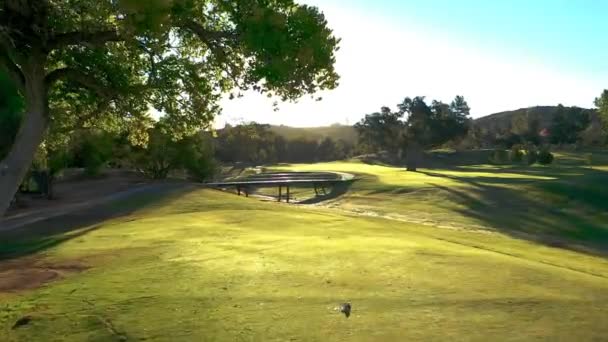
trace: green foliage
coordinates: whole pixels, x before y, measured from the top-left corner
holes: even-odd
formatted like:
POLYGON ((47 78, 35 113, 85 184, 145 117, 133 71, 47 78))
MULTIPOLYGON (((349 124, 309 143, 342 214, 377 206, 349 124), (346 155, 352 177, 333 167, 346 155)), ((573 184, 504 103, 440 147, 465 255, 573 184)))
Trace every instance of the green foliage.
POLYGON ((48 52, 47 70, 69 66, 69 72, 57 74, 57 82, 49 91, 51 118, 71 121, 75 118, 87 119, 91 115, 113 117, 123 121, 136 121, 151 106, 166 114, 166 123, 176 135, 189 134, 207 125, 219 111, 218 103, 222 93, 235 88, 242 90, 252 89, 286 100, 292 100, 319 90, 336 88, 339 77, 333 68, 339 39, 334 36, 322 12, 316 7, 297 4, 290 0, 274 1, 239 1, 199 0, 176 1, 156 0, 143 2, 134 0, 100 1, 67 0, 63 1, 26 2, 0 6, 0 29, 15 45, 8 55, 27 54, 33 49, 48 52), (29 23, 37 23, 36 30, 30 30, 29 23), (75 35, 60 36, 68 31, 75 35))
POLYGON ((135 168, 151 179, 162 179, 167 178, 169 172, 178 168, 183 160, 178 142, 174 141, 170 135, 157 126, 149 130, 148 144, 144 147, 134 147, 130 155, 132 159, 132 163, 135 168))
POLYGON ((359 122, 354 126, 359 135, 359 142, 371 147, 377 151, 382 150, 386 150, 391 152, 395 152, 400 148, 403 143, 403 139, 404 124, 401 120, 403 113, 397 112, 392 112, 390 108, 386 107, 382 107, 380 111, 367 115, 359 122))
POLYGON ((217 153, 218 159, 228 162, 244 162, 260 164, 273 162, 277 160, 277 149, 285 150, 286 146, 277 147, 277 144, 285 143, 284 139, 277 139, 277 135, 269 130, 270 125, 259 124, 252 122, 250 123, 245 123, 233 127, 228 125, 223 129, 218 131, 217 144, 217 153))
POLYGON ((332 161, 345 159, 346 157, 350 155, 352 147, 349 143, 341 139, 336 141, 330 137, 325 137, 318 145, 316 153, 316 161, 332 161))
POLYGON ((538 152, 536 148, 532 145, 528 145, 526 148, 525 157, 526 155, 526 161, 527 165, 531 165, 535 164, 538 160, 538 152))
POLYGON ((149 137, 147 146, 135 146, 131 147, 130 157, 135 168, 151 179, 166 179, 172 171, 182 169, 188 172, 188 175, 193 179, 201 182, 213 177, 217 170, 217 166, 213 158, 214 151, 209 137, 202 133, 198 133, 178 140, 174 140, 171 134, 166 132, 162 127, 162 121, 157 126, 149 130, 149 137))
POLYGON ((97 176, 103 168, 109 162, 112 157, 114 142, 114 136, 103 131, 97 130, 87 130, 81 132, 76 139, 72 142, 74 158, 73 162, 75 166, 83 167, 87 176, 97 176))
POLYGON ((49 154, 48 161, 48 170, 51 176, 54 176, 60 173, 64 169, 68 167, 71 160, 71 157, 68 151, 53 151, 49 154))
POLYGON ((337 159, 336 154, 337 154, 335 141, 331 137, 327 137, 318 145, 316 153, 317 159, 320 161, 328 161, 337 159))
POLYGON ((308 135, 303 136, 299 135, 288 139, 276 133, 269 125, 258 124, 252 122, 234 126, 228 125, 217 132, 216 147, 216 155, 219 160, 225 162, 243 162, 255 164, 265 164, 279 162, 312 162, 322 160, 337 160, 346 158, 353 153, 353 144, 342 139, 334 140, 328 136, 319 142, 308 135))
POLYGON ((547 165, 552 163, 554 159, 554 155, 550 152, 548 148, 542 148, 538 153, 537 157, 538 163, 543 165, 547 165))
POLYGON ((599 97, 595 99, 595 104, 598 110, 598 113, 602 122, 602 124, 605 133, 608 133, 608 89, 605 89, 599 97))
POLYGON ((475 137, 477 143, 472 145, 486 147, 501 146, 505 148, 511 148, 513 144, 522 144, 531 143, 538 146, 544 143, 560 143, 564 141, 577 141, 582 138, 588 145, 597 140, 597 133, 586 131, 598 119, 595 110, 574 107, 554 106, 537 106, 498 113, 479 118, 474 120, 475 129, 479 134, 475 137), (549 137, 540 136, 540 132, 549 132, 549 137), (594 137, 587 137, 591 133, 594 137))
POLYGON ((288 140, 294 139, 300 137, 304 137, 310 140, 320 141, 328 137, 330 137, 336 141, 342 140, 349 144, 354 145, 357 143, 358 137, 358 133, 353 125, 334 124, 329 126, 315 127, 293 127, 282 125, 271 125, 270 130, 280 136, 288 140))
POLYGON ((303 138, 296 138, 296 139, 288 141, 288 161, 293 162, 299 163, 312 162, 316 161, 317 157, 316 153, 318 145, 316 141, 303 138))
POLYGON ((210 139, 199 133, 187 138, 182 139, 179 143, 178 149, 180 164, 188 173, 191 178, 197 181, 201 182, 211 179, 216 173, 218 167, 214 159, 212 145, 210 139))
POLYGON ((402 103, 398 104, 398 111, 394 112, 389 107, 382 107, 380 112, 366 115, 355 127, 359 134, 359 143, 373 151, 386 150, 395 153, 407 146, 419 146, 423 148, 430 148, 439 146, 449 141, 463 137, 467 133, 471 122, 469 116, 470 109, 463 96, 457 96, 449 105, 438 101, 433 101, 430 107, 426 104, 424 97, 419 96, 414 98, 405 98, 402 103))
POLYGON ((402 103, 398 105, 400 114, 407 114, 406 123, 407 128, 405 133, 406 139, 413 141, 425 148, 437 147, 442 145, 449 141, 462 137, 466 134, 470 126, 470 119, 469 117, 470 109, 467 103, 462 96, 456 96, 454 100, 448 105, 439 101, 433 100, 430 107, 425 103, 425 98, 420 96, 412 99, 408 97, 404 99, 402 103))
POLYGON ((524 155, 523 151, 521 150, 521 146, 515 145, 511 148, 511 149, 509 153, 509 158, 512 164, 513 163, 520 163, 523 161, 524 155))
POLYGON ((503 149, 495 149, 490 157, 490 163, 495 164, 507 164, 509 161, 509 152, 503 149))
POLYGON ((565 107, 560 104, 557 108, 557 110, 554 116, 551 128, 551 143, 556 144, 573 144, 579 142, 581 139, 581 132, 587 128, 590 122, 590 114, 588 110, 576 107, 565 107))
POLYGON ((500 136, 494 140, 493 140, 491 144, 505 148, 511 148, 514 146, 519 145, 525 143, 525 139, 522 136, 509 132, 504 135, 500 136))
MULTIPOLYGON (((94 127, 105 130, 108 126, 140 128, 132 137, 141 137, 148 127, 148 111, 152 108, 164 114, 165 128, 176 140, 208 127, 220 110, 219 102, 223 94, 234 89, 239 92, 251 89, 284 100, 295 100, 301 96, 337 87, 339 77, 334 67, 339 41, 333 34, 322 12, 316 7, 297 4, 291 0, 267 1, 237 0, 155 0, 147 1, 125 0, 71 0, 57 1, 0 1, 0 70, 7 73, 14 85, 25 92, 26 108, 32 108, 32 114, 24 117, 34 123, 18 143, 22 146, 42 142, 45 129, 50 127, 50 135, 65 136, 74 129, 94 127)), ((8 161, 18 177, 0 177, 1 181, 10 183, 11 193, 0 193, 0 215, 5 210, 11 196, 34 153, 35 148, 16 148, 17 155, 8 161)), ((91 172, 104 163, 103 159, 90 153, 91 172)), ((7 143, 2 143, 0 154, 5 156, 7 143)), ((2 134, 3 139, 12 140, 12 134, 2 134)))
POLYGON ((48 172, 51 177, 58 175, 61 171, 69 166, 72 161, 72 157, 69 150, 67 149, 52 150, 45 145, 42 145, 37 151, 31 167, 32 170, 48 172))

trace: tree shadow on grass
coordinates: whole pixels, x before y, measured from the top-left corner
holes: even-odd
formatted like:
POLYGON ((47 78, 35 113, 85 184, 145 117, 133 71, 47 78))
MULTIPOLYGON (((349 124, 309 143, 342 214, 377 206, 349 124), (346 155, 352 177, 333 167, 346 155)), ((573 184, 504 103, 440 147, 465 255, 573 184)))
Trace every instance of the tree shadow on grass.
POLYGON ((531 189, 541 192, 554 199, 582 204, 598 211, 608 211, 608 189, 602 185, 608 183, 608 172, 601 170, 578 166, 572 167, 560 167, 534 168, 518 166, 511 166, 497 169, 477 168, 472 167, 462 168, 457 167, 448 170, 461 172, 464 176, 468 172, 480 172, 499 175, 506 173, 523 175, 532 177, 513 178, 494 176, 487 176, 461 177, 426 171, 420 172, 428 175, 448 178, 465 182, 469 178, 474 184, 499 185, 522 185, 531 184, 531 189))
POLYGON ((49 249, 98 229, 103 226, 103 222, 112 219, 118 219, 150 206, 170 202, 187 192, 194 191, 196 187, 172 184, 163 184, 143 191, 134 193, 126 197, 96 206, 82 209, 29 224, 22 227, 0 233, 0 261, 17 258, 45 251, 49 249))
POLYGON ((473 218, 503 233, 550 246, 564 248, 604 256, 608 255, 608 223, 595 215, 598 211, 605 212, 608 208, 608 192, 599 190, 595 193, 586 193, 583 188, 598 188, 600 179, 608 183, 608 173, 590 173, 577 177, 557 177, 547 180, 527 180, 527 183, 517 179, 479 176, 460 176, 423 170, 419 172, 432 177, 447 178, 462 183, 465 187, 450 187, 432 183, 430 184, 452 195, 455 202, 461 205, 461 209, 448 208, 465 216, 473 218), (517 189, 507 185, 518 185, 517 189))
POLYGON ((298 203, 302 204, 314 204, 326 201, 335 199, 342 196, 347 193, 355 180, 350 180, 346 181, 342 181, 337 183, 330 187, 330 191, 324 194, 320 194, 305 200, 298 203))

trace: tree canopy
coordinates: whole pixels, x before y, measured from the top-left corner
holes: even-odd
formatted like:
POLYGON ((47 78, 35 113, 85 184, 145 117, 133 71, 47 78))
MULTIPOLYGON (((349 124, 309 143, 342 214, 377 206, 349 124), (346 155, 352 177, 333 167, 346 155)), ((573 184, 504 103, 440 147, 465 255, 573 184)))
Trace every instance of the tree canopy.
POLYGON ((305 94, 337 86, 338 76, 334 69, 335 55, 339 41, 328 27, 324 16, 316 7, 295 4, 292 0, 148 0, 9 0, 0 4, 0 70, 9 76, 24 98, 25 116, 13 148, 0 166, 0 185, 11 193, 0 195, 0 213, 4 212, 50 123, 95 125, 104 122, 120 126, 137 126, 148 119, 147 114, 151 107, 165 115, 165 128, 177 137, 205 127, 220 110, 217 102, 224 92, 251 89, 286 100, 294 100, 305 94))
POLYGON ((309 137, 297 136, 287 138, 274 132, 269 125, 252 122, 233 126, 228 125, 224 128, 215 132, 217 136, 214 140, 216 148, 216 157, 219 161, 231 163, 236 162, 241 162, 257 164, 264 164, 280 162, 309 162, 339 160, 350 156, 354 146, 342 139, 335 140, 329 136, 319 139, 313 139, 309 137))
POLYGON ((398 112, 394 112, 388 107, 382 107, 380 111, 366 115, 361 121, 354 125, 360 137, 360 144, 364 144, 373 149, 378 150, 387 150, 395 153, 401 147, 404 124, 401 119, 404 113, 398 112))
POLYGON ((565 107, 561 104, 557 106, 557 111, 554 117, 550 132, 551 138, 551 143, 558 144, 572 144, 577 142, 582 139, 580 133, 587 128, 590 122, 590 114, 589 110, 576 107, 565 107))
POLYGON ((458 96, 449 104, 434 100, 429 106, 421 95, 413 98, 407 97, 397 105, 398 111, 393 111, 388 107, 382 107, 380 112, 368 114, 355 126, 360 136, 360 143, 366 144, 377 151, 384 150, 394 153, 407 149, 408 164, 415 170, 413 156, 419 153, 419 148, 430 148, 439 146, 451 140, 464 136, 468 131, 471 120, 469 116, 470 108, 463 96, 458 96))

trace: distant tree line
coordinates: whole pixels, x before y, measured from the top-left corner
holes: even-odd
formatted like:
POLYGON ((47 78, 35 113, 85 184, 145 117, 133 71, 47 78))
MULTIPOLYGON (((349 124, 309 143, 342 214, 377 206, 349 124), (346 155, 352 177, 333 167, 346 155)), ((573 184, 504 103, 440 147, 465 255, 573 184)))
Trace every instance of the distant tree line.
POLYGON ((475 122, 462 142, 461 148, 492 148, 496 147, 509 149, 516 145, 529 144, 537 146, 546 145, 562 146, 567 145, 579 147, 605 146, 608 142, 608 90, 604 90, 595 101, 596 108, 588 109, 577 107, 567 107, 560 104, 554 107, 534 107, 514 111, 502 118, 496 117, 487 117, 475 122))
MULTIPOLYGON (((286 137, 273 131, 270 126, 253 122, 190 134, 177 135, 170 132, 170 118, 163 118, 159 121, 139 118, 136 122, 110 120, 52 121, 30 167, 31 172, 46 174, 52 197, 52 182, 63 168, 82 167, 87 175, 95 176, 106 166, 137 170, 150 178, 162 179, 177 171, 192 179, 203 181, 213 176, 217 169, 217 162, 226 163, 244 162, 249 164, 306 163, 347 159, 356 155, 385 151, 406 162, 409 170, 416 170, 422 153, 426 149, 449 147, 463 149, 488 148, 495 149, 490 161, 496 163, 551 163, 553 156, 548 150, 554 145, 605 146, 608 133, 608 89, 595 100, 596 110, 573 107, 539 107, 516 111, 511 115, 484 121, 470 119, 470 108, 463 96, 457 96, 449 103, 433 100, 428 104, 424 96, 407 97, 394 108, 381 107, 379 111, 367 115, 354 126, 359 138, 357 143, 329 136, 318 138, 299 136, 286 137)), ((16 136, 21 119, 22 100, 17 91, 0 74, 0 85, 4 90, 0 95, 0 159, 7 154, 16 136)))
POLYGON ((393 111, 388 107, 382 107, 380 111, 366 115, 362 120, 355 125, 360 137, 360 144, 364 145, 368 151, 375 152, 384 150, 394 154, 401 158, 405 157, 408 170, 415 171, 419 163, 422 150, 441 146, 449 142, 460 138, 466 134, 471 126, 470 109, 464 97, 458 96, 449 104, 433 100, 429 106, 421 95, 413 98, 407 97, 397 105, 397 110, 393 111))
POLYGON ((458 96, 449 104, 434 100, 429 105, 422 96, 411 98, 407 97, 393 110, 388 107, 382 107, 379 112, 368 114, 354 126, 359 134, 359 145, 356 150, 371 153, 385 151, 399 159, 405 160, 409 170, 415 170, 423 150, 444 147, 460 149, 472 149, 485 148, 501 150, 494 155, 492 160, 534 163, 550 163, 554 159, 548 149, 552 146, 572 145, 577 146, 605 146, 608 141, 608 89, 604 91, 595 101, 597 109, 588 109, 559 105, 555 107, 537 107, 505 113, 501 113, 478 120, 472 120, 469 115, 471 110, 463 96, 458 96))
POLYGON ((245 162, 255 164, 264 164, 282 162, 305 163, 346 159, 353 156, 355 145, 342 139, 335 139, 328 137, 318 140, 302 137, 288 139, 272 131, 269 125, 251 122, 233 126, 227 125, 222 129, 216 131, 216 135, 214 139, 215 153, 217 160, 228 163, 237 162, 245 162))
POLYGON ((524 144, 531 144, 537 146, 550 144, 556 145, 600 146, 606 144, 606 137, 597 110, 574 107, 566 107, 561 104, 555 107, 536 107, 512 112, 506 119, 500 118, 494 118, 494 122, 474 122, 466 137, 461 142, 461 148, 489 148, 500 147, 508 149, 515 145, 524 144))

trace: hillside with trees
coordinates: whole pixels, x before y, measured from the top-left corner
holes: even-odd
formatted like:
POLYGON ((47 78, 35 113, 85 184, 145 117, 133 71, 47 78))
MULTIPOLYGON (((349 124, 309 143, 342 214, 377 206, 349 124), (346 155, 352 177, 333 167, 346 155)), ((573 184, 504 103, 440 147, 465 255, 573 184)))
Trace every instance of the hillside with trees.
POLYGON ((214 140, 215 155, 218 160, 225 163, 243 162, 256 165, 283 162, 313 162, 339 160, 351 157, 355 152, 356 143, 352 137, 348 140, 340 138, 341 134, 322 134, 326 132, 348 132, 355 129, 348 126, 334 126, 314 128, 296 128, 284 126, 274 126, 252 122, 253 123, 244 123, 235 126, 227 125, 222 129, 216 131, 214 140))
POLYGON ((270 130, 275 133, 287 139, 303 138, 313 140, 320 140, 327 137, 337 140, 343 140, 352 144, 356 144, 358 139, 358 135, 354 127, 350 125, 334 124, 329 126, 307 127, 294 127, 283 125, 270 125, 270 130))
POLYGON ((448 104, 434 99, 429 106, 422 95, 413 98, 407 97, 397 105, 398 110, 394 111, 388 107, 384 107, 378 112, 366 115, 355 127, 359 134, 361 143, 368 151, 372 152, 385 150, 401 159, 405 155, 408 171, 416 171, 422 154, 424 150, 438 147, 462 137, 467 133, 471 125, 471 120, 469 116, 470 108, 463 96, 457 96, 448 104))
POLYGON ((605 142, 605 137, 602 133, 600 117, 596 109, 559 106, 538 106, 497 113, 475 119, 468 139, 473 148, 491 148, 501 144, 509 147, 516 143, 520 143, 529 140, 539 144, 539 134, 545 134, 550 143, 559 145, 568 144, 579 144, 583 146, 599 146, 605 142))

